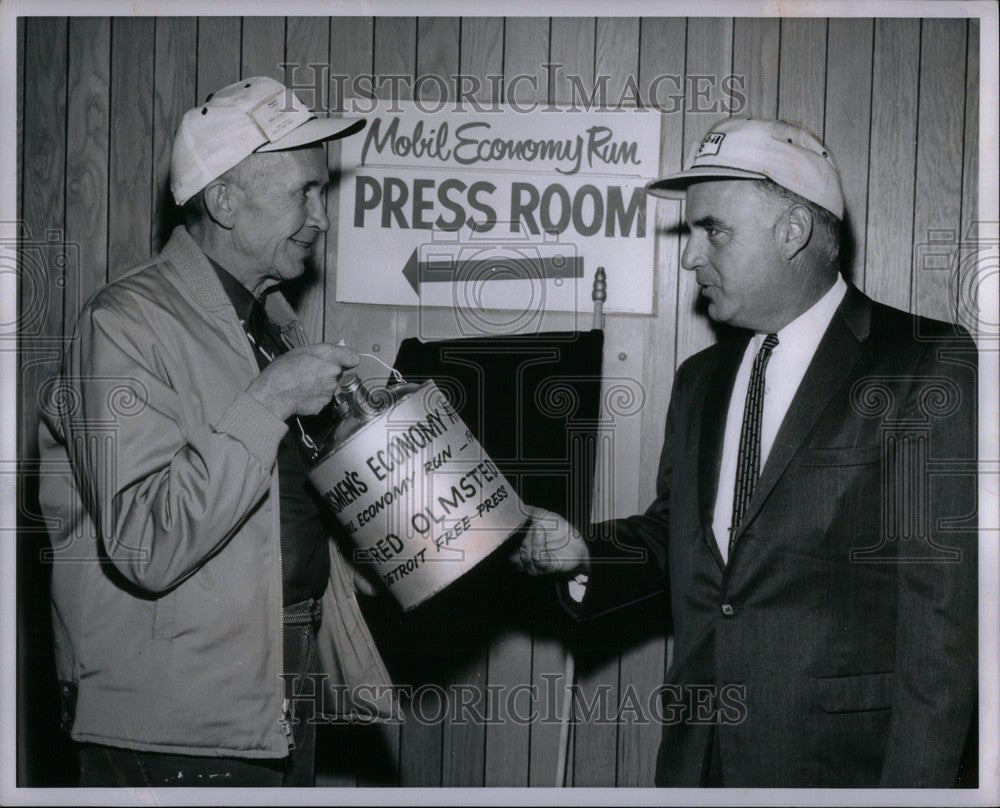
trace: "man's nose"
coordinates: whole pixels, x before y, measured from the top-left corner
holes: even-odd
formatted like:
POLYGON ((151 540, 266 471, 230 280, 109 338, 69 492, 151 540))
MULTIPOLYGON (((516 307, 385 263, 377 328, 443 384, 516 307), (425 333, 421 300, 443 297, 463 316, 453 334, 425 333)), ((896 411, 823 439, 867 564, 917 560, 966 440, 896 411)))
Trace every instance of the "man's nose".
POLYGON ((692 271, 697 269, 704 264, 704 260, 703 253, 699 245, 699 241, 695 234, 691 233, 688 237, 681 255, 681 265, 685 270, 692 271))
POLYGON ((311 199, 309 203, 306 225, 313 227, 322 232, 328 231, 330 223, 326 211, 324 202, 322 198, 317 196, 311 199))

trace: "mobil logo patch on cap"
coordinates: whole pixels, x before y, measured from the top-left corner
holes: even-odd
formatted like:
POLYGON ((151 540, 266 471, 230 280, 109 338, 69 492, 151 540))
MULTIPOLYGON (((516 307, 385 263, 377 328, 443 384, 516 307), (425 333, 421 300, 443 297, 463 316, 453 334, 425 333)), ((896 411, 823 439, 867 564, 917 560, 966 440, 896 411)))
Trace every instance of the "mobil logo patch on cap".
POLYGON ((695 157, 695 159, 705 156, 717 155, 719 151, 721 144, 725 137, 725 133, 711 132, 704 139, 695 157))

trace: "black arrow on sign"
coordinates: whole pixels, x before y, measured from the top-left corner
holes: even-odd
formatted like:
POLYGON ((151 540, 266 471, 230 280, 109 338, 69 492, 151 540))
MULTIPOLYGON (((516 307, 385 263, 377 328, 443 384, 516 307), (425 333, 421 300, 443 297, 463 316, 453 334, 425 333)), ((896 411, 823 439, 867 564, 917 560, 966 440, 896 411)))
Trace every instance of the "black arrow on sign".
POLYGON ((453 258, 441 258, 425 261, 419 259, 415 248, 401 272, 415 293, 420 294, 419 285, 423 283, 500 281, 505 280, 530 280, 564 278, 583 278, 583 258, 579 256, 568 257, 560 255, 550 256, 506 256, 497 258, 461 260, 453 258))

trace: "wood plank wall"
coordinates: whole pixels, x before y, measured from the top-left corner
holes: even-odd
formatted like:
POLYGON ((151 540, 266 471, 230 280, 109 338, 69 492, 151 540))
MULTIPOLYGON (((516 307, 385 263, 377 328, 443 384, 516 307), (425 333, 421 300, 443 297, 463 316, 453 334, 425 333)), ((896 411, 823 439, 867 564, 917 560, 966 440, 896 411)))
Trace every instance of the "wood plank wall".
MULTIPOLYGON (((931 239, 957 239, 976 219, 979 23, 965 20, 588 18, 163 18, 31 18, 19 20, 19 97, 30 98, 18 119, 23 169, 19 205, 29 238, 39 242, 51 230, 72 247, 48 275, 22 284, 22 310, 39 310, 37 335, 22 342, 19 430, 22 460, 37 459, 37 390, 57 368, 58 352, 51 345, 69 331, 83 299, 161 246, 176 220, 167 185, 171 136, 184 110, 223 85, 254 73, 290 80, 313 84, 310 65, 329 65, 331 75, 529 75, 538 77, 537 90, 518 84, 518 100, 570 101, 568 75, 608 77, 611 98, 634 76, 643 94, 655 76, 673 75, 688 92, 683 109, 662 116, 660 171, 677 171, 691 146, 727 109, 704 112, 692 108, 693 77, 739 75, 747 104, 736 113, 797 119, 826 139, 842 169, 851 235, 844 274, 874 298, 905 309, 953 320, 957 292, 948 272, 921 266, 919 245, 931 239), (545 63, 564 65, 550 81, 545 63)), ((626 515, 651 501, 670 383, 678 362, 711 343, 715 332, 698 304, 694 280, 680 269, 679 203, 660 202, 655 217, 657 314, 650 317, 608 317, 604 367, 608 387, 631 384, 639 404, 611 418, 614 446, 601 449, 595 499, 598 516, 626 515)), ((380 730, 325 735, 320 748, 320 783, 329 785, 478 786, 555 785, 558 727, 544 724, 409 723, 380 730)), ((391 362, 400 342, 428 323, 439 337, 458 331, 451 311, 336 303, 337 198, 330 194, 332 228, 319 248, 316 272, 294 296, 313 339, 344 340, 391 362)), ((568 783, 576 785, 651 785, 659 727, 627 721, 619 724, 580 723, 574 727, 568 783)), ((567 644, 561 637, 513 624, 498 631, 449 677, 479 688, 533 684, 543 690, 547 676, 562 674, 567 644)), ((588 699, 609 682, 619 696, 629 684, 643 697, 661 682, 668 650, 662 610, 644 615, 643 631, 624 636, 621 650, 578 648, 577 680, 588 699)), ((26 518, 21 543, 29 600, 44 609, 45 593, 30 562, 42 538, 26 518)), ((47 660, 44 642, 36 639, 21 665, 22 682, 47 660)), ((304 101, 324 109, 337 100, 323 83, 318 97, 305 90, 304 101)), ((541 328, 575 328, 571 315, 547 315, 541 328)), ((21 749, 22 770, 31 770, 34 747, 21 749)), ((33 485, 26 477, 21 500, 31 509, 33 485)), ((340 146, 329 147, 329 165, 336 176, 340 146)), ((23 608, 19 624, 23 637, 31 626, 23 608)), ((479 99, 491 100, 494 87, 484 83, 479 99)), ((32 726, 30 711, 22 711, 22 729, 32 726)))

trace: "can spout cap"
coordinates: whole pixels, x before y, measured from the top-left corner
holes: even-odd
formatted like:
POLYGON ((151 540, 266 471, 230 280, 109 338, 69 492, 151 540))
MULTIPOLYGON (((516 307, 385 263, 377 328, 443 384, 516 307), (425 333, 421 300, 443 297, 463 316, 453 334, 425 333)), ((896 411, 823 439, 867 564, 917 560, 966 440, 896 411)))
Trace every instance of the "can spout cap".
POLYGON ((343 396, 351 410, 356 417, 364 419, 377 414, 380 408, 356 373, 346 373, 341 377, 340 386, 343 396))
POLYGON ((342 392, 349 393, 356 389, 361 383, 359 378, 355 372, 346 372, 341 377, 339 381, 339 386, 342 392))

